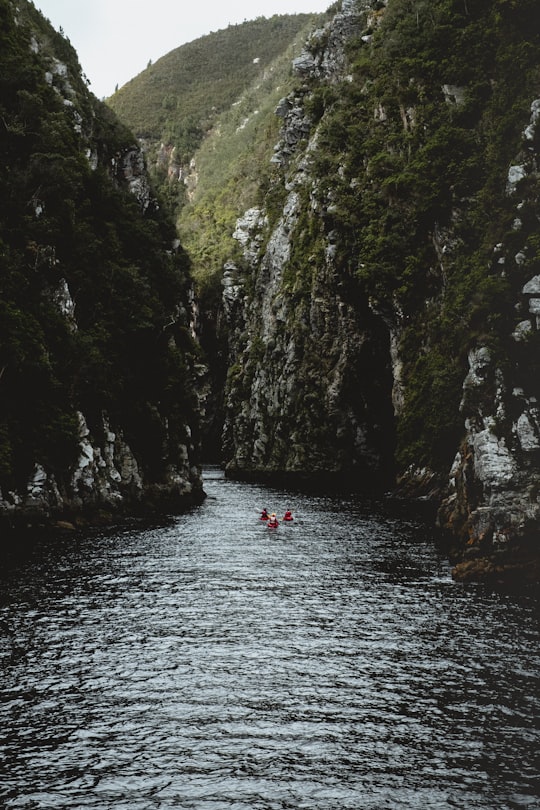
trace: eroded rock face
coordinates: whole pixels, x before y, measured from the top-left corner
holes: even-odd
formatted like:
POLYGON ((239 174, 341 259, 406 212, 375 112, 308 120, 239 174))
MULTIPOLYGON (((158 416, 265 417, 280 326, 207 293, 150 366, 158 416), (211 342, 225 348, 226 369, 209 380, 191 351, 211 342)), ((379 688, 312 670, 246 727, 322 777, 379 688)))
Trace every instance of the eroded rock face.
POLYGON ((118 157, 113 159, 112 164, 113 173, 129 190, 136 198, 142 211, 146 212, 150 205, 155 202, 152 195, 143 152, 140 148, 133 147, 132 149, 127 150, 118 157))
POLYGON ((506 565, 515 576, 520 565, 524 576, 537 576, 538 543, 540 520, 539 478, 540 446, 540 422, 537 398, 521 388, 508 389, 509 382, 494 362, 488 349, 484 347, 470 353, 470 371, 465 381, 462 409, 465 419, 466 437, 456 457, 450 476, 449 496, 443 500, 439 514, 440 523, 461 539, 463 551, 458 547, 456 555, 457 564, 455 576, 469 578, 476 576, 503 579, 506 565))
MULTIPOLYGON (((275 153, 272 161, 285 169, 296 152, 299 145, 312 137, 312 122, 305 109, 304 100, 310 84, 318 82, 331 84, 343 79, 348 67, 345 49, 347 41, 359 32, 366 18, 370 4, 361 0, 342 3, 342 10, 323 28, 316 30, 309 39, 304 50, 293 62, 293 71, 305 84, 303 92, 292 94, 280 101, 275 113, 283 119, 283 126, 279 143, 275 146, 275 153)), ((308 143, 307 151, 313 148, 314 143, 308 143)))
POLYGON ((64 474, 60 483, 53 472, 45 470, 42 465, 36 464, 25 491, 0 492, 0 516, 7 526, 42 524, 65 518, 76 522, 83 518, 92 522, 98 514, 116 517, 144 509, 158 509, 167 503, 171 508, 202 499, 202 480, 200 470, 193 462, 194 447, 187 445, 177 449, 175 463, 168 465, 160 483, 149 484, 134 453, 120 431, 111 430, 108 418, 104 413, 97 433, 90 432, 84 414, 79 413, 79 455, 68 476, 64 474))
POLYGON ((332 82, 339 80, 347 69, 348 64, 345 49, 347 41, 353 36, 359 33, 359 27, 370 10, 371 3, 360 0, 343 0, 341 11, 337 13, 331 23, 313 33, 300 56, 293 60, 293 69, 297 75, 304 79, 332 82))
MULTIPOLYGON (((456 576, 464 579, 479 578, 503 580, 507 571, 511 577, 537 579, 539 575, 540 537, 540 414, 537 396, 538 386, 534 371, 536 361, 534 356, 539 326, 540 277, 533 274, 522 287, 515 303, 517 325, 507 339, 515 363, 500 368, 488 347, 480 345, 469 353, 469 372, 464 382, 461 408, 467 435, 456 457, 450 476, 449 496, 443 501, 439 514, 441 523, 462 539, 463 546, 456 551, 456 576)), ((531 119, 524 132, 524 143, 529 144, 522 153, 518 172, 515 165, 509 169, 507 193, 516 200, 515 231, 521 230, 520 212, 524 210, 525 202, 519 195, 517 182, 535 170, 538 157, 530 143, 538 122, 539 101, 535 100, 531 106, 531 119)), ((514 267, 526 273, 529 252, 525 247, 514 254, 514 267)), ((494 252, 495 259, 500 255, 502 245, 498 245, 494 252)), ((515 273, 504 261, 500 266, 515 273)))

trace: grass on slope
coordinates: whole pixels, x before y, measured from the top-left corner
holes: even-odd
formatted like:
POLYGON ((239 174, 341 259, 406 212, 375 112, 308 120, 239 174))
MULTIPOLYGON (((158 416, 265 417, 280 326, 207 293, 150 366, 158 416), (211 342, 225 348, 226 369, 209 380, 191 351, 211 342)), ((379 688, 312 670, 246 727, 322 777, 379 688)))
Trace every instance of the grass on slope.
POLYGON ((293 57, 298 54, 309 28, 309 23, 288 47, 218 120, 213 129, 194 156, 197 178, 197 182, 189 203, 182 209, 178 221, 180 238, 192 261, 192 273, 202 293, 219 282, 224 262, 234 257, 239 247, 232 236, 237 218, 246 210, 260 203, 261 189, 272 172, 271 157, 278 138, 281 121, 274 113, 279 100, 290 92, 293 85, 291 66, 293 57))
POLYGON ((177 125, 187 121, 199 126, 202 135, 216 117, 229 108, 256 78, 262 77, 271 63, 309 22, 316 19, 316 15, 301 14, 297 15, 274 15, 270 20, 263 17, 218 31, 181 46, 162 57, 117 91, 107 102, 137 136, 156 141, 163 139, 164 131, 177 129, 177 125))

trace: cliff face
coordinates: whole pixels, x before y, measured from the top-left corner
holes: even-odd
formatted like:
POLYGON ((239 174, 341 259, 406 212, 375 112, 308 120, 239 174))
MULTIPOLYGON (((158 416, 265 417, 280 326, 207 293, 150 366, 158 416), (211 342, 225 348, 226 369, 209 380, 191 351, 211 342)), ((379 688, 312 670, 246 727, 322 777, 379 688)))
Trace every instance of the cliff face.
POLYGON ((391 0, 387 4, 346 1, 332 22, 315 34, 293 66, 299 79, 296 92, 282 100, 276 112, 284 119, 281 138, 275 149, 273 185, 263 205, 240 218, 235 235, 243 250, 243 262, 228 263, 223 279, 230 357, 224 436, 224 457, 230 475, 294 474, 304 476, 332 473, 363 489, 373 484, 397 486, 401 493, 432 498, 439 507, 439 522, 455 537, 456 576, 501 577, 503 569, 535 570, 540 532, 538 389, 538 187, 539 103, 533 95, 539 73, 533 4, 525 2, 511 13, 504 3, 477 4, 475 9, 442 0, 413 8, 391 0))
MULTIPOLYGON (((317 148, 315 136, 304 149, 299 147, 310 136, 312 125, 304 107, 306 91, 301 91, 281 101, 277 111, 284 121, 282 136, 273 160, 284 174, 283 205, 279 219, 270 227, 264 210, 251 209, 238 223, 235 236, 242 245, 246 263, 242 272, 232 264, 227 267, 224 279, 226 309, 230 325, 231 351, 223 450, 229 473, 284 474, 300 479, 331 475, 340 479, 355 477, 370 485, 391 481, 394 432, 390 391, 392 383, 388 333, 371 311, 353 272, 343 267, 336 232, 326 232, 317 244, 309 244, 309 219, 324 217, 323 207, 310 193, 317 180, 310 171, 310 154, 317 148), (251 295, 245 296, 246 274, 250 278, 251 295)), ((361 28, 361 18, 350 2, 327 29, 315 32, 312 48, 294 61, 298 75, 332 83, 343 78, 345 65, 344 43, 361 28)))
POLYGON ((531 103, 530 115, 522 134, 522 147, 508 171, 505 191, 515 213, 512 225, 512 237, 493 246, 493 265, 512 279, 511 296, 515 314, 512 332, 499 335, 507 348, 506 362, 501 363, 490 346, 478 341, 469 354, 469 371, 464 381, 460 411, 464 419, 464 437, 450 472, 449 493, 441 505, 439 521, 460 537, 465 546, 464 558, 456 568, 457 575, 466 578, 484 574, 494 578, 501 574, 501 566, 537 578, 540 528, 540 425, 538 369, 540 294, 540 276, 534 273, 538 266, 537 238, 538 216, 537 177, 540 135, 540 98, 531 103))
POLYGON ((160 209, 146 172, 144 158, 133 137, 88 90, 71 45, 46 22, 30 3, 0 0, 0 142, 3 157, 0 172, 0 517, 4 524, 25 524, 106 512, 112 514, 164 503, 175 509, 203 496, 197 453, 200 405, 194 382, 202 370, 192 333, 190 283, 186 258, 175 244, 174 225, 160 209))

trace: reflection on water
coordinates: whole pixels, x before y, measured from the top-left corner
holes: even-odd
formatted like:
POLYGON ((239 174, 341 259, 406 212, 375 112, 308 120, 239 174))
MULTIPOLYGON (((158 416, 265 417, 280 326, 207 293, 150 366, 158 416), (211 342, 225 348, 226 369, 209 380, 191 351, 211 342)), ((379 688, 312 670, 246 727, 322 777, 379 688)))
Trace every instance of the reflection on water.
POLYGON ((206 471, 208 498, 200 507, 159 527, 134 528, 47 541, 10 562, 1 578, 2 746, 0 793, 3 808, 65 808, 251 810, 282 808, 318 810, 418 808, 422 810, 540 808, 537 761, 539 706, 538 598, 533 594, 500 594, 452 582, 447 564, 421 523, 356 499, 305 496, 224 480, 219 470, 206 471), (263 505, 280 514, 290 506, 297 520, 271 533, 257 518, 263 505))

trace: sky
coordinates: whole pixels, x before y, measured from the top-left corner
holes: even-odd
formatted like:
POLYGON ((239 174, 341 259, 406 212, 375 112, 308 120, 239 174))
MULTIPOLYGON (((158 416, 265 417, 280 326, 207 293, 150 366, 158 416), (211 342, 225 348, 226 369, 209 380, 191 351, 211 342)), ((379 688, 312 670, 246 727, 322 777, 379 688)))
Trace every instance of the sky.
POLYGON ((236 23, 276 14, 315 13, 326 11, 334 0, 210 0, 206 2, 198 0, 82 0, 33 0, 34 4, 57 30, 61 28, 77 52, 83 72, 90 81, 90 88, 99 99, 112 95, 117 85, 121 86, 145 69, 150 61, 155 62, 162 56, 183 44, 236 23))

